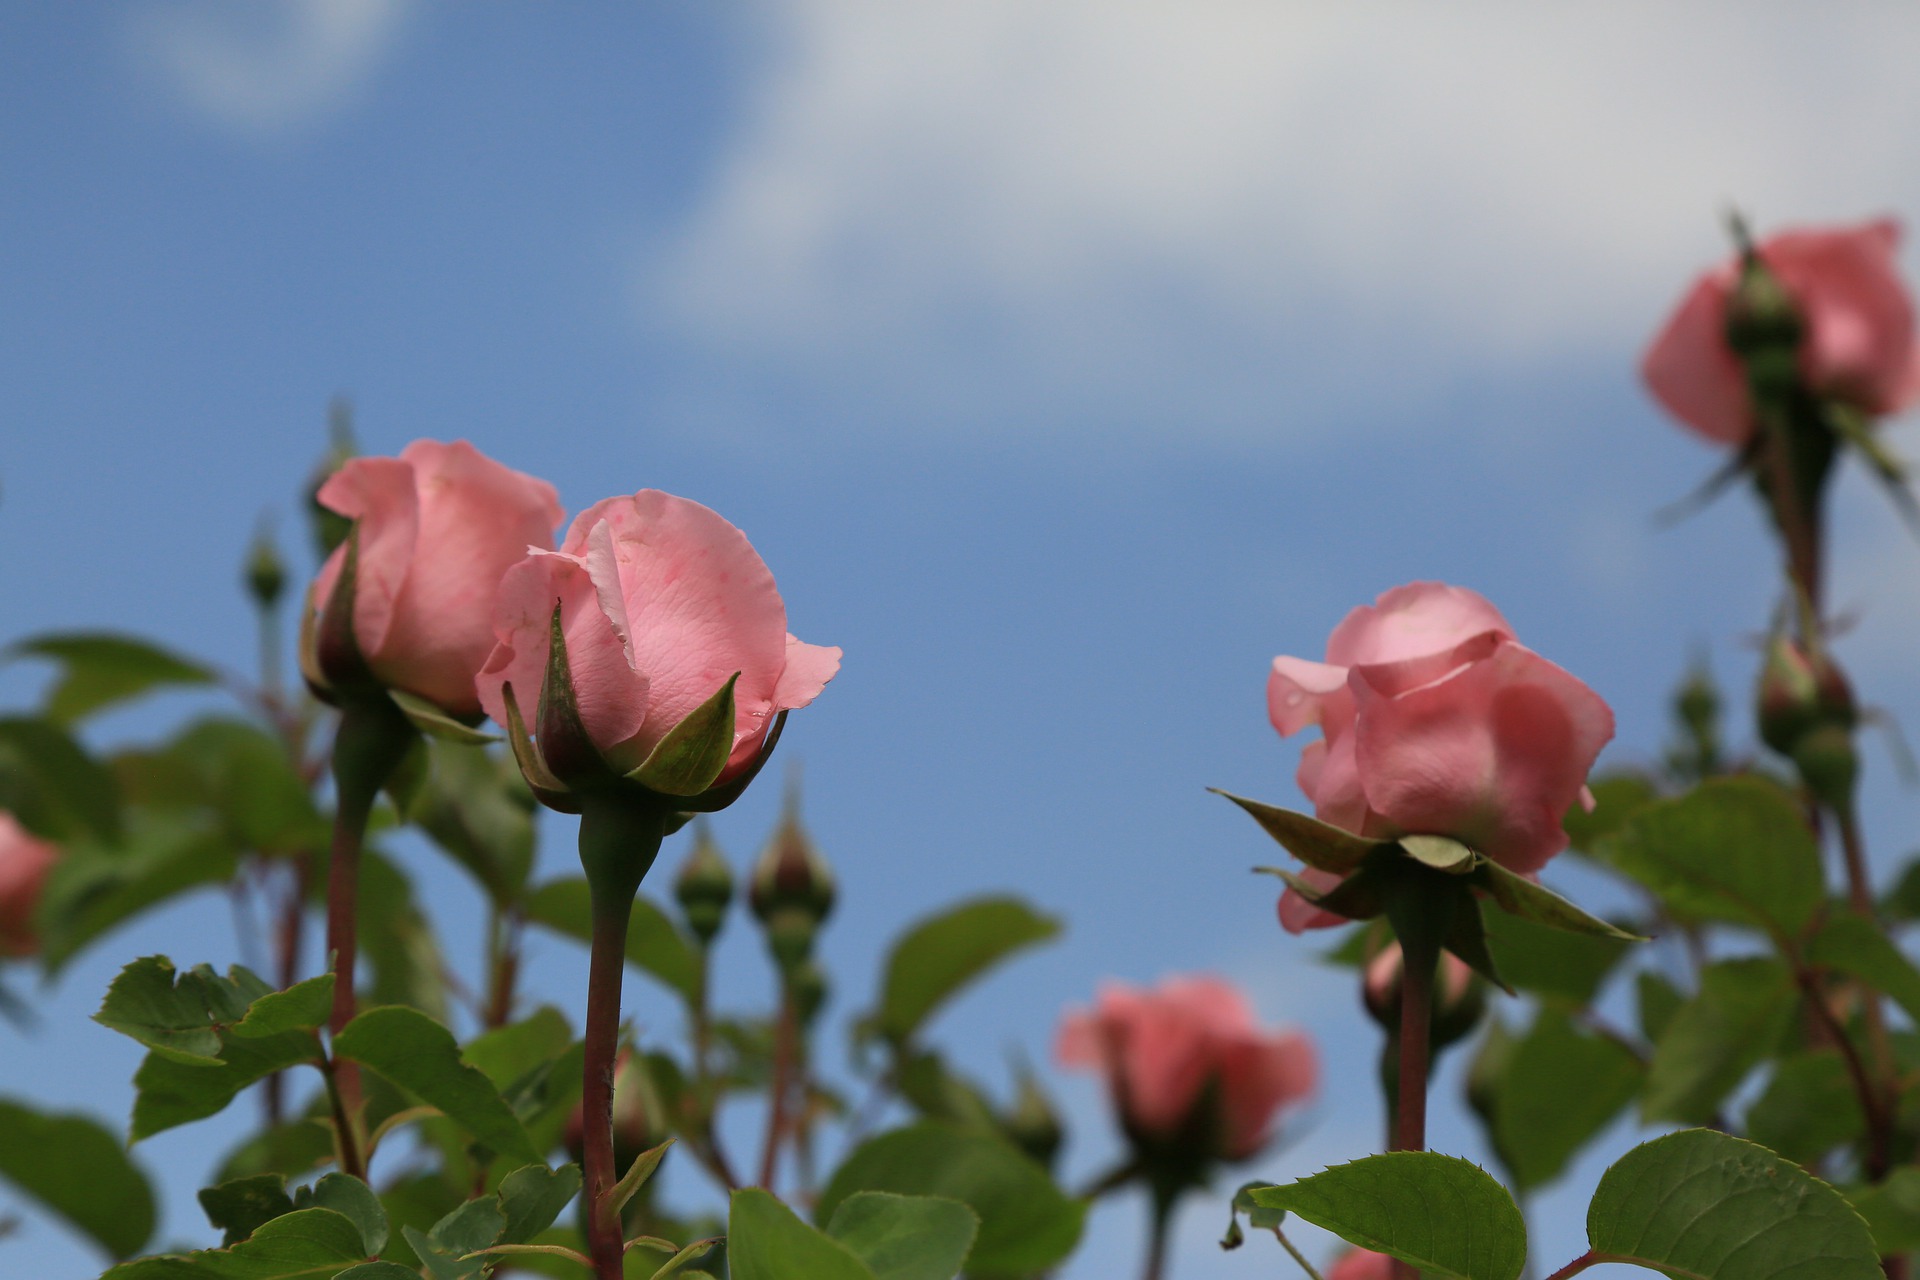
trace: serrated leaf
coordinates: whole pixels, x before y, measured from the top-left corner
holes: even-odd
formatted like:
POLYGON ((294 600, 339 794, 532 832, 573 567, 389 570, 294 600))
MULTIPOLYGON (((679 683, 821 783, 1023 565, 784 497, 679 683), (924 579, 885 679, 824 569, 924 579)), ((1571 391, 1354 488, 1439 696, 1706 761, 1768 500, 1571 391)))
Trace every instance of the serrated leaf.
POLYGON ((870 1190, 953 1199, 968 1205, 980 1218, 980 1229, 967 1265, 969 1270, 985 1274, 1028 1274, 1053 1268, 1070 1253, 1079 1239, 1087 1205, 1062 1193, 1039 1165, 1000 1139, 936 1121, 925 1121, 875 1137, 855 1149, 831 1178, 815 1208, 815 1221, 829 1221, 842 1202, 857 1192, 870 1190))
POLYGON ((154 1196, 146 1178, 129 1159, 120 1140, 99 1123, 84 1115, 44 1113, 18 1100, 0 1098, 0 1176, 96 1241, 112 1258, 125 1258, 137 1252, 151 1236, 155 1221, 154 1196))
POLYGON ((39 835, 61 841, 85 834, 112 842, 121 835, 122 801, 115 778, 66 731, 49 720, 23 717, 0 717, 0 808, 12 812, 25 827, 39 835))
POLYGON ((361 1013, 334 1038, 335 1053, 358 1062, 434 1106, 502 1156, 518 1164, 543 1163, 524 1129, 488 1078, 461 1058, 459 1048, 450 1031, 417 1010, 389 1005, 361 1013))
POLYGON ((1881 1254, 1907 1253, 1920 1248, 1920 1167, 1906 1166, 1892 1171, 1885 1182, 1878 1185, 1851 1189, 1846 1197, 1866 1221, 1881 1254))
POLYGON ((1840 1054, 1827 1048, 1796 1055, 1777 1062, 1767 1088, 1746 1112, 1746 1130, 1751 1139, 1787 1158, 1808 1166, 1814 1164, 1832 1151, 1861 1137, 1866 1127, 1856 1088, 1840 1054))
POLYGON ((1679 917, 1719 920, 1760 929, 1779 939, 1799 934, 1826 900, 1819 852, 1800 809, 1780 785, 1753 777, 1708 779, 1684 795, 1643 806, 1605 845, 1608 862, 1653 890, 1679 917))
POLYGON ((329 972, 298 983, 283 991, 271 992, 256 999, 239 1022, 232 1025, 231 1034, 243 1038, 259 1038, 291 1031, 314 1030, 326 1024, 329 1016, 335 977, 329 972))
POLYGON ((1696 1128, 1643 1143, 1616 1162, 1603 1176, 1588 1210, 1588 1235, 1594 1251, 1609 1260, 1637 1263, 1678 1280, 1774 1280, 1817 1276, 1821 1280, 1877 1280, 1882 1275, 1872 1235, 1861 1217, 1834 1189, 1757 1144, 1710 1130, 1696 1128))
POLYGON ((1645 1074, 1645 1065, 1628 1049, 1612 1040, 1577 1029, 1565 1014, 1543 1006, 1526 1035, 1513 1044, 1494 1097, 1496 1148, 1522 1191, 1548 1184, 1562 1174, 1571 1158, 1633 1100, 1645 1074))
POLYGON ((1018 951, 1055 938, 1062 926, 1056 917, 1044 915, 1016 898, 997 896, 972 900, 936 913, 910 926, 890 947, 874 1022, 880 1033, 899 1044, 911 1038, 939 1007, 970 983, 1018 951))
POLYGON ((1446 1280, 1518 1280, 1526 1261, 1526 1227, 1509 1193, 1479 1167, 1465 1160, 1432 1152, 1395 1152, 1352 1161, 1290 1184, 1249 1190, 1249 1198, 1268 1208, 1286 1210, 1361 1247, 1391 1255, 1446 1280))
POLYGON ((979 1217, 966 1205, 954 1200, 934 1197, 897 1195, 883 1192, 859 1192, 845 1199, 835 1211, 826 1231, 867 1265, 876 1280, 950 1280, 958 1274, 970 1251, 979 1226, 979 1217))
POLYGON ((347 1267, 367 1261, 359 1230, 347 1217, 328 1209, 313 1208, 282 1215, 256 1228, 251 1238, 229 1249, 197 1251, 186 1255, 165 1255, 124 1263, 108 1271, 100 1280, 330 1280, 347 1267))
POLYGON ((1363 838, 1309 816, 1239 796, 1214 788, 1208 789, 1230 800, 1255 819, 1267 834, 1305 864, 1323 871, 1344 875, 1356 869, 1369 855, 1394 842, 1363 838))
POLYGON ((875 1280, 874 1273, 848 1248, 802 1221, 793 1211, 762 1189, 743 1189, 732 1192, 728 1228, 728 1265, 733 1280, 791 1280, 802 1275, 809 1280, 875 1280))
POLYGON ((93 713, 160 687, 203 686, 216 682, 213 670, 134 636, 106 632, 45 633, 16 642, 6 650, 6 657, 35 656, 58 662, 63 672, 46 696, 45 715, 56 723, 69 726, 93 713))
POLYGON ((579 1167, 569 1163, 557 1170, 538 1164, 514 1170, 502 1180, 497 1195, 505 1223, 496 1238, 500 1243, 525 1244, 550 1226, 580 1190, 582 1178, 579 1167))
POLYGON ((385 1249, 389 1234, 389 1221, 383 1205, 369 1186, 359 1179, 342 1173, 331 1173, 321 1177, 311 1188, 302 1188, 296 1197, 296 1207, 329 1209, 351 1220, 360 1233, 367 1257, 375 1257, 385 1249))
POLYGON ((1750 958, 1716 962, 1703 970, 1700 991, 1677 1010, 1655 1047, 1641 1107, 1642 1120, 1696 1123, 1711 1119, 1722 1101, 1779 1042, 1793 1014, 1795 1000, 1791 977, 1784 965, 1772 959, 1750 958))
POLYGON ((658 794, 691 798, 710 788, 724 769, 733 747, 736 720, 734 690, 741 673, 736 671, 714 694, 668 730, 646 759, 626 776, 658 794))
MULTIPOLYGON (((701 969, 698 953, 663 910, 645 895, 637 895, 631 912, 626 947, 627 961, 692 1003, 700 997, 701 969)), ((584 942, 591 942, 590 892, 584 878, 574 877, 545 883, 534 890, 527 903, 528 919, 584 942)))
POLYGON ((165 956, 148 956, 130 963, 116 976, 94 1021, 131 1038, 164 1056, 188 1063, 217 1061, 221 1046, 221 1031, 242 1020, 251 1002, 273 989, 243 966, 233 965, 224 979, 206 964, 180 974, 165 956))
POLYGON ((134 1075, 135 1096, 129 1139, 137 1142, 176 1126, 212 1116, 227 1107, 243 1088, 275 1072, 321 1059, 319 1040, 311 1033, 292 1032, 247 1039, 223 1036, 218 1058, 183 1060, 154 1051, 148 1054, 134 1075))
POLYGON ((197 1198, 211 1225, 223 1232, 223 1245, 229 1247, 248 1239, 262 1224, 294 1211, 295 1205, 287 1190, 285 1178, 278 1174, 260 1174, 222 1182, 199 1191, 197 1198))

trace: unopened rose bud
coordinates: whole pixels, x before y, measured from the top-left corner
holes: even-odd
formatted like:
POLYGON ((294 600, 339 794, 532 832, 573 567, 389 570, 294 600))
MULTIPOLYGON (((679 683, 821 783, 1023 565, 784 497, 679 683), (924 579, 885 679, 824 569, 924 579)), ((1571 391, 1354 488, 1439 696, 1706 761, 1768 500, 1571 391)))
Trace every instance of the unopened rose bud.
POLYGON ((10 813, 0 810, 0 955, 19 957, 29 956, 38 951, 41 942, 33 920, 48 877, 59 856, 58 847, 27 832, 10 813))
POLYGON ((272 610, 283 595, 287 578, 286 569, 270 532, 263 526, 256 534, 246 560, 244 573, 247 590, 263 612, 272 610))
POLYGON ((694 845, 681 867, 674 883, 674 892, 688 926, 704 944, 710 944, 721 928, 734 892, 734 877, 726 858, 713 839, 707 822, 701 821, 696 824, 694 845))
POLYGON ((832 910, 836 894, 835 880, 830 868, 798 818, 798 790, 790 790, 786 808, 780 823, 755 865, 749 888, 749 905, 767 932, 769 943, 783 966, 788 968, 809 956, 814 935, 832 910))
POLYGON ((1719 771, 1721 762, 1720 720, 1722 708, 1722 698, 1705 660, 1695 662, 1674 695, 1672 709, 1678 731, 1678 739, 1667 755, 1670 767, 1684 776, 1695 778, 1708 776, 1719 771))
POLYGON ((1836 724, 1821 726, 1803 735, 1795 747, 1792 757, 1803 782, 1821 804, 1837 812, 1847 812, 1851 806, 1859 771, 1858 756, 1851 731, 1836 724))
MULTIPOLYGON (((1484 1009, 1484 994, 1470 967, 1450 952, 1442 952, 1433 996, 1431 1041, 1435 1049, 1450 1045, 1471 1031, 1484 1009)), ((1362 991, 1363 1000, 1371 1016, 1390 1033, 1399 1032, 1404 974, 1402 952, 1396 941, 1383 948, 1365 968, 1362 991)))
POLYGON ((1763 741, 1776 752, 1791 757, 1796 754, 1803 739, 1818 729, 1830 727, 1850 732, 1857 719, 1857 708, 1849 682, 1841 670, 1822 649, 1810 648, 1781 633, 1770 639, 1756 694, 1758 730, 1763 741))
POLYGON ((1793 298, 1758 254, 1749 249, 1743 255, 1735 285, 1728 299, 1725 326, 1728 345, 1736 353, 1747 358, 1781 352, 1791 355, 1797 350, 1804 330, 1802 319, 1793 298))

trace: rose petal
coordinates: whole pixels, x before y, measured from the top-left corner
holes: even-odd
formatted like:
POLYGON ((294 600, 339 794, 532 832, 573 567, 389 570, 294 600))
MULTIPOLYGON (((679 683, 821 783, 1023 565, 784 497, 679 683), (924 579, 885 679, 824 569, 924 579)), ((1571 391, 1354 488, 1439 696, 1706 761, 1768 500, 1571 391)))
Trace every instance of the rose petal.
POLYGON ((1650 391, 1670 413, 1708 439, 1721 444, 1740 447, 1752 436, 1753 421, 1744 372, 1725 339, 1726 304, 1736 277, 1734 267, 1728 263, 1698 279, 1643 355, 1640 372, 1650 391))
MULTIPOLYGON (((355 640, 370 667, 379 660, 394 621, 396 604, 414 558, 420 514, 413 467, 401 459, 384 457, 351 458, 322 484, 315 499, 328 509, 358 522, 353 623, 355 640)), ((333 552, 321 571, 316 598, 322 606, 330 597, 344 563, 345 544, 333 552)))
POLYGON ((1349 613, 1331 634, 1327 648, 1327 663, 1345 667, 1363 664, 1395 662, 1447 651, 1475 636, 1488 631, 1512 639, 1513 630, 1499 610, 1475 591, 1439 582, 1423 581, 1398 586, 1381 594, 1372 606, 1360 606, 1349 613))

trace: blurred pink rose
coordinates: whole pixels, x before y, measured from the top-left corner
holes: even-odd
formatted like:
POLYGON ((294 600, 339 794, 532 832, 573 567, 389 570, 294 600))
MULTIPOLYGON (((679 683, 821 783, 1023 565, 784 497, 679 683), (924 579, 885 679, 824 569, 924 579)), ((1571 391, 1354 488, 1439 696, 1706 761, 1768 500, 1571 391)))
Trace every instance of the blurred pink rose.
POLYGON ((497 723, 507 722, 502 687, 510 682, 523 716, 532 721, 546 672, 552 611, 558 602, 576 700, 587 735, 613 768, 624 773, 640 765, 669 730, 717 693, 736 671, 734 744, 721 782, 751 761, 776 713, 809 705, 838 670, 842 650, 803 643, 787 632, 785 607, 770 571, 741 532, 709 508, 658 490, 598 502, 575 519, 559 552, 536 552, 509 570, 502 581, 494 619, 495 646, 477 681, 481 703, 497 723))
MULTIPOLYGON (((1851 228, 1787 231, 1760 242, 1756 251, 1798 306, 1805 328, 1799 364, 1807 386, 1818 395, 1835 398, 1877 417, 1906 407, 1920 391, 1920 348, 1916 348, 1914 308, 1897 270, 1896 255, 1902 228, 1890 218, 1851 228)), ((1641 373, 1653 395, 1679 420, 1713 441, 1741 447, 1752 434, 1754 423, 1743 371, 1725 336, 1728 301, 1740 273, 1736 256, 1698 279, 1644 354, 1641 373)))
POLYGON ((1298 1031, 1269 1032, 1260 1029, 1240 992, 1216 977, 1170 978, 1149 992, 1114 983, 1104 985, 1094 1010, 1070 1012, 1062 1021, 1055 1054, 1062 1066, 1098 1068, 1106 1074, 1109 1090, 1129 1134, 1154 1143, 1190 1138, 1194 1124, 1208 1120, 1217 1125, 1205 1156, 1237 1161, 1251 1156, 1267 1142, 1277 1113, 1285 1106, 1306 1100, 1315 1089, 1318 1072, 1317 1053, 1310 1038, 1298 1031), (1195 1114, 1210 1097, 1219 1103, 1217 1118, 1195 1114))
MULTIPOLYGON (((367 667, 383 685, 428 699, 456 715, 481 710, 473 681, 494 645, 493 606, 502 575, 534 548, 549 549, 563 513, 553 486, 486 458, 469 443, 420 440, 408 445, 397 458, 360 457, 349 460, 319 489, 316 500, 329 509, 360 521, 352 631, 367 667)), ((344 544, 328 558, 316 581, 313 600, 323 610, 338 579, 345 556, 344 544)))
MULTIPOLYGON (((1401 945, 1396 941, 1388 944, 1365 967, 1363 979, 1363 999, 1378 1017, 1390 1008, 1397 1010, 1404 966, 1401 945)), ((1443 1015, 1469 995, 1473 978, 1473 969, 1451 952, 1443 952, 1440 959, 1436 997, 1437 1012, 1443 1015)))
MULTIPOLYGON (((1269 717, 1283 737, 1317 723, 1324 738, 1304 749, 1295 779, 1323 821, 1371 838, 1426 834, 1452 837, 1521 874, 1535 872, 1568 843, 1560 819, 1575 799, 1585 799, 1585 776, 1615 727, 1608 706, 1579 680, 1516 642, 1507 622, 1485 598, 1462 588, 1429 582, 1397 587, 1349 613, 1330 636, 1324 662, 1276 656, 1268 686, 1269 717)), ((1280 901, 1280 921, 1292 932, 1345 922, 1288 889, 1280 901)), ((1338 877, 1308 868, 1303 877, 1317 888, 1332 888, 1338 877)))
POLYGON ((1393 1259, 1388 1255, 1357 1248, 1347 1251, 1325 1274, 1325 1280, 1391 1280, 1393 1259))
POLYGON ((59 855, 58 846, 34 836, 23 828, 10 813, 0 810, 0 955, 19 957, 31 955, 38 950, 39 940, 33 919, 47 878, 59 855))

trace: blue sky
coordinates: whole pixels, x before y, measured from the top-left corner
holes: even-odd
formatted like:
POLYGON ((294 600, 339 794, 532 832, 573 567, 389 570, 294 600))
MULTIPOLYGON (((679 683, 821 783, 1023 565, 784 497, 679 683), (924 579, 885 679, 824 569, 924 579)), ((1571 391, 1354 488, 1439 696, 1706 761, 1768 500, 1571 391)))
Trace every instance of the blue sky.
MULTIPOLYGON (((263 511, 291 544, 305 536, 291 501, 321 447, 327 401, 350 395, 368 451, 455 436, 556 483, 570 511, 611 493, 658 486, 707 502, 745 529, 779 578, 799 635, 847 651, 842 676, 791 725, 783 752, 806 763, 808 821, 846 884, 827 946, 843 1015, 865 999, 873 957, 901 924, 958 895, 1012 887, 1069 918, 1068 936, 943 1015, 941 1038, 995 1082, 1011 1045, 1043 1059, 1061 1006, 1090 999, 1100 979, 1215 969, 1247 984, 1267 1018, 1307 1024, 1326 1044, 1330 1082, 1303 1141, 1248 1170, 1281 1179, 1366 1152, 1375 1140, 1371 1037, 1345 983, 1274 926, 1263 838, 1205 785, 1290 802, 1296 751, 1265 724, 1263 674, 1275 652, 1315 656, 1345 610, 1404 580, 1442 577, 1488 594, 1532 646, 1587 680, 1619 713, 1613 761, 1648 759, 1665 737, 1665 693, 1701 646, 1738 700, 1773 593, 1773 557, 1742 494, 1672 530, 1653 521, 1718 461, 1662 419, 1634 382, 1638 349, 1692 272, 1724 251, 1719 216, 1735 200, 1763 226, 1920 208, 1920 87, 1909 74, 1920 18, 1878 5, 1814 17, 1787 6, 1544 8, 947 0, 910 7, 823 0, 582 8, 345 0, 250 5, 186 0, 0 11, 0 639, 55 627, 127 626, 238 668, 251 662, 252 628, 233 570, 263 511)), ((46 992, 40 1030, 1 1029, 0 1090, 121 1118, 136 1050, 85 1020, 121 960, 160 949, 183 961, 233 959, 224 903, 209 897, 128 930, 46 992)), ((1910 655, 1920 551, 1856 475, 1842 488, 1834 604, 1861 617, 1841 647, 1867 697, 1911 722, 1920 694, 1910 655)), ((205 1238, 190 1190, 221 1148, 216 1124, 143 1143, 138 1158, 167 1180, 167 1235, 205 1238)), ((80 1278, 98 1265, 64 1230, 31 1213, 0 1252, 21 1273, 80 1278)), ((1267 1273, 1278 1256, 1215 1251, 1218 1214, 1197 1207, 1182 1220, 1180 1277, 1267 1273)), ((1132 1205, 1102 1210, 1070 1278, 1125 1274, 1138 1246, 1132 1205)), ((1077 1129, 1068 1168, 1082 1177, 1114 1149, 1092 1081, 1054 1078, 1077 1129)), ((1884 866, 1906 849, 1915 804, 1871 758, 1872 839, 1884 866)), ((1573 1255, 1592 1166, 1536 1205, 1547 1264, 1573 1255)), ((461 957, 476 905, 464 882, 410 851, 461 957)), ((773 821, 775 787, 722 816, 720 840, 744 861, 773 821)), ((533 982, 560 997, 580 981, 581 955, 555 942, 535 956, 533 982)), ((104 721, 102 742, 153 733, 192 706, 174 699, 104 721)), ((744 1005, 765 981, 738 937, 723 988, 744 1005)), ((542 859, 550 875, 572 866, 570 824, 550 824, 542 859)), ((0 703, 27 704, 38 674, 0 668, 0 703)), ((1457 1118, 1437 1130, 1443 1149, 1483 1156, 1457 1118)))

